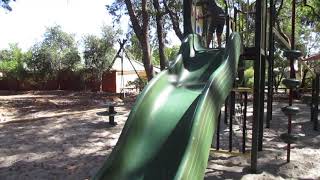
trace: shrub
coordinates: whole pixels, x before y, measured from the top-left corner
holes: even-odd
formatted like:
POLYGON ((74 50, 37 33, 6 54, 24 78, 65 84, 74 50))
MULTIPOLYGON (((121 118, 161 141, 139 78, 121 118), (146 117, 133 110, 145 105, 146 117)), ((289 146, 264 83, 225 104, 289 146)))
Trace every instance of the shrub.
POLYGON ((246 69, 244 73, 245 85, 247 87, 253 87, 254 81, 254 70, 251 66, 250 68, 246 69))

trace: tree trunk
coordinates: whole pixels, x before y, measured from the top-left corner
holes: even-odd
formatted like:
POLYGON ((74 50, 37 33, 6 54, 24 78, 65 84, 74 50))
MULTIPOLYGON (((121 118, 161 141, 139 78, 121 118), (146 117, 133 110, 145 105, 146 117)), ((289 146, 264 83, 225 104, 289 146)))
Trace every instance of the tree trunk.
POLYGON ((142 59, 146 73, 147 77, 149 81, 153 78, 153 67, 151 61, 151 55, 149 39, 149 34, 148 30, 149 26, 149 15, 147 11, 147 0, 142 0, 141 7, 142 5, 142 23, 140 23, 136 14, 132 3, 131 0, 125 0, 125 3, 128 10, 128 14, 129 14, 133 29, 137 37, 142 48, 143 57, 142 59))
POLYGON ((283 73, 283 71, 278 79, 278 81, 276 81, 276 84, 275 89, 277 93, 278 91, 278 89, 280 85, 282 79, 284 75, 283 73))
MULTIPOLYGON (((144 66, 148 80, 149 82, 153 77, 153 67, 151 63, 151 53, 150 49, 149 38, 144 38, 147 40, 142 41, 142 44, 144 44, 144 46, 142 46, 142 50, 143 56, 142 58, 144 66)), ((148 36, 147 34, 146 36, 148 36)))
POLYGON ((163 1, 163 2, 165 9, 169 16, 173 26, 173 29, 178 38, 182 41, 183 39, 183 34, 179 26, 179 19, 177 15, 178 14, 176 14, 169 8, 166 0, 163 1))
POLYGON ((300 88, 303 92, 303 90, 305 86, 306 80, 306 76, 308 72, 308 69, 304 69, 302 77, 301 86, 300 84, 300 88))
POLYGON ((157 33, 159 49, 160 65, 160 69, 163 70, 165 69, 166 65, 166 61, 167 61, 164 50, 165 47, 163 33, 163 16, 160 9, 159 0, 153 0, 153 5, 156 11, 156 17, 157 33))

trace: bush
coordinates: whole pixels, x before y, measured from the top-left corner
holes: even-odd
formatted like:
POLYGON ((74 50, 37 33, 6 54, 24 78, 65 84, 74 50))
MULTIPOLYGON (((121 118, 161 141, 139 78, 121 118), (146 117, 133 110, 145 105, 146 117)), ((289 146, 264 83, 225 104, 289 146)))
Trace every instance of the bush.
POLYGON ((250 68, 246 69, 244 73, 245 85, 247 87, 251 87, 252 89, 254 82, 254 70, 251 66, 250 68))
POLYGON ((126 86, 131 86, 135 87, 135 88, 140 90, 141 92, 145 86, 148 82, 149 81, 145 78, 140 79, 138 78, 133 81, 129 81, 126 86))
POLYGON ((18 60, 12 60, 6 61, 8 60, 2 60, 4 61, 0 61, 0 72, 2 72, 7 76, 2 78, 16 79, 20 80, 23 79, 26 72, 24 68, 22 63, 17 61, 18 60))

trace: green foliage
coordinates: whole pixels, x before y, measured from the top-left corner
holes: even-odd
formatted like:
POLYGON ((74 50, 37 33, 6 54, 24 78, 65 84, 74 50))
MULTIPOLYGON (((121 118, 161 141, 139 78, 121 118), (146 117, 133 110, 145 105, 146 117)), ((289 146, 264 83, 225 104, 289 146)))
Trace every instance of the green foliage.
POLYGON ((47 30, 44 35, 44 39, 41 45, 49 56, 51 63, 52 68, 54 71, 58 71, 64 69, 70 69, 72 70, 77 63, 80 62, 80 58, 75 41, 74 36, 63 31, 62 32, 61 26, 57 25, 52 27, 47 28, 47 30))
POLYGON ((169 61, 171 61, 175 59, 179 51, 180 47, 181 46, 173 46, 170 48, 165 48, 165 54, 167 57, 169 61))
POLYGON ((113 47, 116 42, 118 36, 120 32, 119 30, 114 30, 112 27, 108 26, 103 26, 102 29, 102 37, 100 37, 93 35, 88 35, 84 37, 84 54, 85 64, 86 68, 95 69, 99 72, 98 73, 97 75, 100 79, 102 75, 103 71, 105 71, 110 65, 115 55, 116 51, 113 47))
POLYGON ((62 67, 66 68, 64 69, 75 70, 78 65, 80 62, 81 58, 79 54, 77 48, 76 50, 75 48, 71 50, 64 55, 61 60, 62 60, 62 67))
POLYGON ((126 86, 132 86, 137 89, 139 89, 141 92, 146 85, 147 85, 148 81, 148 80, 144 78, 140 79, 138 78, 133 81, 129 81, 126 86))
POLYGON ((27 65, 27 68, 40 76, 45 79, 49 79, 57 77, 59 71, 64 70, 74 70, 80 62, 81 60, 74 37, 74 36, 63 31, 59 25, 57 25, 52 27, 48 27, 44 34, 44 38, 42 42, 37 43, 30 49, 29 54, 25 61, 27 65))
POLYGON ((0 61, 0 71, 8 73, 8 72, 12 72, 15 71, 16 67, 17 69, 18 63, 17 61, 0 61))
MULTIPOLYGON (((164 51, 165 53, 165 55, 169 61, 170 61, 174 60, 177 55, 179 51, 180 46, 173 46, 171 47, 165 47, 164 51)), ((159 65, 160 64, 160 60, 159 49, 157 48, 156 47, 153 51, 153 62, 155 65, 159 65)))
POLYGON ((38 74, 44 79, 48 79, 54 76, 54 69, 52 65, 51 66, 52 58, 52 53, 51 53, 49 48, 46 47, 41 45, 41 43, 37 44, 35 44, 31 49, 30 51, 32 55, 31 56, 31 57, 26 60, 26 62, 28 69, 33 71, 34 74, 38 74))
POLYGON ((248 87, 253 87, 254 81, 254 71, 253 67, 249 67, 251 68, 246 69, 244 73, 245 86, 248 87))
POLYGON ((139 61, 142 61, 142 49, 138 39, 136 35, 135 34, 131 36, 130 40, 130 44, 128 45, 127 45, 126 49, 129 53, 132 59, 139 61))
POLYGON ((17 44, 10 44, 9 47, 10 45, 9 49, 1 50, 0 53, 0 71, 5 73, 6 77, 11 78, 13 78, 22 79, 25 73, 24 67, 23 65, 24 59, 27 57, 28 53, 24 54, 17 44))

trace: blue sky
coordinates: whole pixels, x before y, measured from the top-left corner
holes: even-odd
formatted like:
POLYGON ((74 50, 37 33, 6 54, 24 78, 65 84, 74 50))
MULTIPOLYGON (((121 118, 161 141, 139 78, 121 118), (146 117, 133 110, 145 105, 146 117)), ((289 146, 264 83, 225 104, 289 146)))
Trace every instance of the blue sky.
MULTIPOLYGON (((42 36, 45 31, 46 27, 51 26, 56 24, 61 25, 64 31, 75 34, 76 40, 81 40, 82 36, 86 34, 100 34, 100 28, 103 24, 112 25, 112 20, 105 7, 106 4, 110 4, 112 0, 32 0, 16 0, 16 2, 12 2, 11 5, 13 9, 11 12, 7 12, 3 9, 0 9, 0 21, 1 25, 0 32, 0 49, 7 48, 9 43, 18 43, 23 50, 27 50, 29 48, 36 42, 42 40, 42 36)), ((128 23, 122 23, 123 28, 126 28, 128 23)), ((128 22, 126 19, 122 22, 128 22)))

